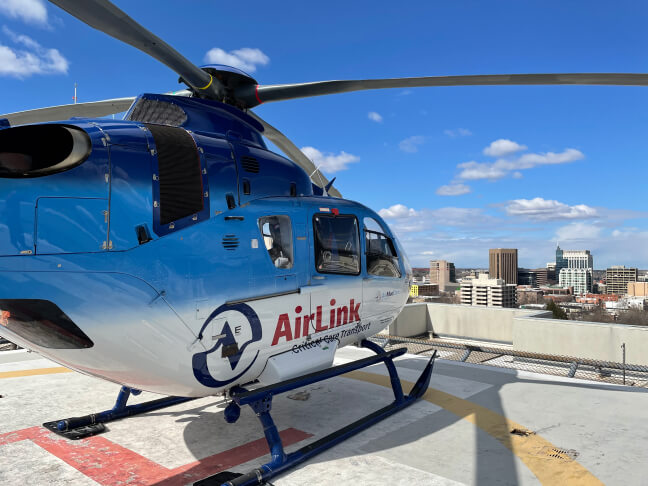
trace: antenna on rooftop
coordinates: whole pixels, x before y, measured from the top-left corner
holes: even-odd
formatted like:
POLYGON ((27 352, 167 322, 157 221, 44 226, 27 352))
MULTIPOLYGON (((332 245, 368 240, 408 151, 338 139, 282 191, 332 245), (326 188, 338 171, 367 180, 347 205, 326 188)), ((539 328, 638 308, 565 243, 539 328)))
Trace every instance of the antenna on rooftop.
POLYGON ((74 86, 74 94, 73 99, 75 105, 77 102, 77 84, 75 81, 74 86))

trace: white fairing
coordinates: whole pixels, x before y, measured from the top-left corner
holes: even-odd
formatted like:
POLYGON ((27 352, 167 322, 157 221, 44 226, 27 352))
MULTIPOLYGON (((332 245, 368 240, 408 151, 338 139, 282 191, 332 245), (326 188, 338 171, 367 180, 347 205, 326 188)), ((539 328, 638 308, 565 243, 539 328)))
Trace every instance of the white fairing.
POLYGON ((299 345, 294 345, 292 349, 283 353, 273 356, 268 360, 265 368, 258 379, 261 384, 265 385, 269 385, 327 368, 331 366, 337 349, 337 341, 334 339, 314 339, 299 345))

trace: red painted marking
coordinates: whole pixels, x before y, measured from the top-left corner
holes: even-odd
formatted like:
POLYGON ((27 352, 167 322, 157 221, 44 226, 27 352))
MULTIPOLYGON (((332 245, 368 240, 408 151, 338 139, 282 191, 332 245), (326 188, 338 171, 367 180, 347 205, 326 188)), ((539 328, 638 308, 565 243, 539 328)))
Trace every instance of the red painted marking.
POLYGON ((260 98, 258 93, 258 89, 259 85, 256 85, 255 88, 255 94, 256 98, 259 103, 259 104, 263 104, 263 102, 260 98))
MULTIPOLYGON (((267 443, 265 439, 259 439, 218 454, 216 454, 190 464, 176 468, 172 472, 174 476, 155 486, 181 486, 193 481, 195 481, 258 458, 270 452, 267 443)), ((312 435, 294 428, 290 428, 280 432, 284 447, 304 440, 312 436, 312 435)))
POLYGON ((95 481, 103 485, 119 485, 124 484, 145 486, 165 479, 169 473, 168 469, 130 450, 118 445, 103 437, 96 436, 76 441, 71 441, 53 434, 47 434, 46 436, 32 440, 38 445, 95 481))
MULTIPOLYGON (((114 486, 127 484, 131 486, 146 486, 154 484, 161 486, 180 486, 217 473, 255 459, 270 453, 265 439, 259 439, 174 469, 169 469, 146 458, 103 437, 96 436, 76 441, 71 441, 52 433, 41 427, 33 427, 0 435, 0 446, 24 440, 30 440, 103 486, 114 486)), ((312 435, 294 428, 289 428, 280 433, 284 447, 312 437, 312 435)))
POLYGON ((36 426, 29 428, 20 430, 2 434, 0 434, 0 446, 12 443, 35 438, 43 434, 47 433, 47 430, 42 427, 36 426))

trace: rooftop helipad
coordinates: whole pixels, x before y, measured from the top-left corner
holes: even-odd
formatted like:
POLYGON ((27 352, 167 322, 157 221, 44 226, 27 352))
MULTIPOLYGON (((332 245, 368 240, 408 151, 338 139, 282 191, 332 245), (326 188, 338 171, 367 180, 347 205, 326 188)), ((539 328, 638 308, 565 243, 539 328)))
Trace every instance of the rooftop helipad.
MULTIPOLYGON (((428 391, 421 401, 274 480, 275 486, 324 485, 545 484, 648 484, 645 474, 646 445, 648 441, 648 390, 448 361, 438 359, 428 391)), ((7 485, 185 485, 222 470, 245 472, 267 461, 267 449, 258 422, 246 406, 239 421, 232 426, 223 419, 224 402, 216 397, 197 400, 162 410, 109 423, 105 434, 73 442, 56 436, 40 426, 43 422, 112 408, 119 386, 75 373, 23 350, 0 352, 0 484, 7 485)), ((276 397, 272 412, 289 451, 339 428, 391 402, 393 396, 382 364, 276 397)), ((407 354, 396 361, 402 380, 414 381, 427 362, 425 358, 407 354)), ((341 363, 371 354, 364 349, 340 349, 336 361, 341 363)), ((155 397, 145 392, 132 400, 145 401, 155 397)))

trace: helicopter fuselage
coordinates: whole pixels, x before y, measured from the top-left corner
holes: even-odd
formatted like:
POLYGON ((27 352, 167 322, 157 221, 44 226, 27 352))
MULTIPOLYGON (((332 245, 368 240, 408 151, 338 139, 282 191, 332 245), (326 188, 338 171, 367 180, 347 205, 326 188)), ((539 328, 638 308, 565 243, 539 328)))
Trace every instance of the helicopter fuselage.
POLYGON ((72 369, 139 389, 177 396, 206 396, 255 380, 269 384, 330 366, 336 349, 376 334, 391 323, 406 302, 411 271, 402 248, 380 216, 361 204, 320 194, 301 167, 265 148, 259 123, 237 109, 217 102, 159 95, 142 95, 123 120, 80 120, 0 129, 0 311, 0 335, 72 369))

